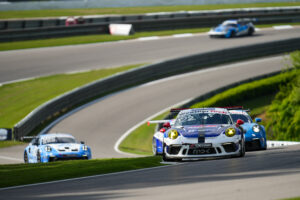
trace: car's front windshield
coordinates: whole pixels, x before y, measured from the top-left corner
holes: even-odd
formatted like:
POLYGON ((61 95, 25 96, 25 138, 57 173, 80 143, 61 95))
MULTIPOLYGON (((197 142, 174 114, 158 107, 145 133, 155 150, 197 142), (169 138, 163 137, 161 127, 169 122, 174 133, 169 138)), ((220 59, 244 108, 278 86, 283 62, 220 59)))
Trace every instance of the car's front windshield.
POLYGON ((185 113, 179 114, 176 120, 174 125, 177 126, 197 125, 201 125, 218 124, 232 124, 232 121, 229 115, 225 114, 217 113, 211 113, 199 112, 197 113, 185 113))
POLYGON ((243 120, 245 123, 252 123, 252 121, 250 117, 242 114, 231 114, 231 116, 234 122, 235 122, 239 119, 243 120))
POLYGON ((47 138, 43 138, 42 143, 43 144, 45 145, 46 144, 63 143, 76 143, 76 140, 74 138, 70 137, 45 137, 47 138))

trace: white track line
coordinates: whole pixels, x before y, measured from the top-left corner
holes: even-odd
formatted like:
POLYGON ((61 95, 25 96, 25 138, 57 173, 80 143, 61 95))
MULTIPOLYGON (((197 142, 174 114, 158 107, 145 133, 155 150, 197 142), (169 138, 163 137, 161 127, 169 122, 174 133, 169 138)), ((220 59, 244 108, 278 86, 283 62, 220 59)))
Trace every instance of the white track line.
POLYGON ((289 25, 282 25, 278 26, 273 26, 274 29, 277 30, 290 29, 295 28, 293 26, 289 25))
POLYGON ((132 127, 123 134, 117 141, 114 146, 115 151, 121 154, 128 155, 135 155, 136 157, 136 154, 132 154, 120 151, 119 148, 119 146, 126 137, 132 132, 140 126, 147 123, 147 121, 148 121, 165 112, 166 112, 172 108, 182 105, 190 101, 192 99, 188 99, 181 102, 171 106, 167 108, 162 110, 159 112, 154 114, 132 127))
POLYGON ((142 37, 138 38, 139 41, 143 41, 156 40, 161 38, 157 36, 152 36, 150 37, 142 37))

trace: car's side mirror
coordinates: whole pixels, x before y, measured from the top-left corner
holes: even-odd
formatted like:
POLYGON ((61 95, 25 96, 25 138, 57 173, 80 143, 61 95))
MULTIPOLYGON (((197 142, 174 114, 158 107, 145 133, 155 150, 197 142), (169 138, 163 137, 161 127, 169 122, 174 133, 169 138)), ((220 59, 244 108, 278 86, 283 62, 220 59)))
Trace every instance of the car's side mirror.
POLYGON ((163 125, 163 127, 168 128, 172 127, 171 126, 169 122, 165 122, 163 125))
POLYGON ((244 123, 244 121, 240 119, 237 120, 237 125, 243 125, 244 123))
POLYGON ((85 144, 85 142, 83 141, 81 141, 80 144, 85 144))
POLYGON ((260 118, 255 118, 255 122, 257 122, 257 123, 262 121, 262 119, 260 118))

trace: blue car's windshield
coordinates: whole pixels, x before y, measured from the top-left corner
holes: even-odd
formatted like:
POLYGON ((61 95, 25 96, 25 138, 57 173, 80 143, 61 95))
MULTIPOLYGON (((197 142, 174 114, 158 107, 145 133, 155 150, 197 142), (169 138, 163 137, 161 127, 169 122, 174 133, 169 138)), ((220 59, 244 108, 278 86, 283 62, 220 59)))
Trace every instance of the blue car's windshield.
POLYGON ((252 123, 252 122, 251 118, 245 115, 241 114, 231 114, 231 116, 234 122, 235 122, 239 119, 243 120, 245 123, 252 123))
POLYGON ((76 140, 74 138, 68 137, 50 137, 48 138, 44 138, 42 139, 42 143, 43 145, 48 144, 63 143, 76 143, 76 140))
POLYGON ((195 125, 199 125, 218 124, 232 124, 232 122, 230 116, 225 114, 215 113, 182 113, 181 115, 180 113, 176 120, 174 125, 177 126, 195 125))

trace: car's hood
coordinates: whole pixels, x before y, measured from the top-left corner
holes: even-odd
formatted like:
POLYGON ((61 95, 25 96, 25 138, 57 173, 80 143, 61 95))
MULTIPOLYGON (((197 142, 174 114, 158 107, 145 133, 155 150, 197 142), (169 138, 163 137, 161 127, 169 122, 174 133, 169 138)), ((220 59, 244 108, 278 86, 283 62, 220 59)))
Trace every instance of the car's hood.
POLYGON ((214 31, 219 32, 226 32, 228 30, 228 26, 218 25, 220 26, 215 27, 214 31))
POLYGON ((82 144, 72 143, 61 143, 57 144, 50 144, 46 145, 49 146, 54 149, 57 150, 79 150, 81 145, 82 144))
POLYGON ((184 126, 183 128, 179 129, 178 130, 179 134, 185 137, 196 138, 198 137, 199 133, 201 133, 205 134, 205 137, 216 137, 218 136, 228 128, 228 126, 216 125, 207 125, 203 126, 184 126))
POLYGON ((256 125, 256 123, 243 123, 245 124, 241 125, 242 128, 247 131, 252 129, 253 125, 256 125))

